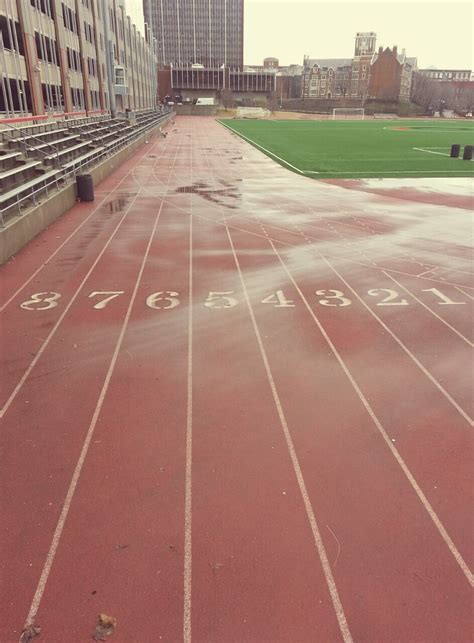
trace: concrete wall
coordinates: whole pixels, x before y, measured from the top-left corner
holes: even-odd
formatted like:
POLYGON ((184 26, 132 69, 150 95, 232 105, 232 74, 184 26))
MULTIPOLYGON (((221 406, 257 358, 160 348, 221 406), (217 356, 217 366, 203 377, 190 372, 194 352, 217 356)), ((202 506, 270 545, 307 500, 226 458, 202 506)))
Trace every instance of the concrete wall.
POLYGON ((184 104, 182 105, 175 105, 173 108, 177 115, 181 115, 208 116, 215 116, 218 110, 218 106, 206 105, 200 105, 184 104))
MULTIPOLYGON (((42 231, 50 225, 58 218, 75 205, 76 201, 76 186, 74 182, 66 187, 54 193, 48 198, 42 197, 44 201, 23 215, 8 222, 5 228, 0 229, 0 264, 5 262, 42 231)), ((99 184, 134 153, 138 148, 157 134, 159 129, 165 125, 172 118, 172 114, 168 119, 142 135, 112 157, 107 158, 101 163, 85 171, 93 176, 94 187, 99 184)))

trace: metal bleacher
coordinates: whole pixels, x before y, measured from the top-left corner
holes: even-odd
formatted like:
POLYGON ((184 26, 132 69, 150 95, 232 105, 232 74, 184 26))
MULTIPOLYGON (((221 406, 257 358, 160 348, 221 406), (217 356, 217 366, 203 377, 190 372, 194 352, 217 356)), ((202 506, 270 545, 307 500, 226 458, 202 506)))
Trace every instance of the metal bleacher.
POLYGON ((77 173, 82 172, 105 157, 113 154, 152 127, 160 124, 171 114, 171 110, 163 112, 152 109, 134 113, 128 113, 115 118, 106 115, 43 123, 36 125, 13 126, 0 121, 0 228, 5 226, 12 217, 19 216, 50 192, 63 186, 69 181, 74 181, 77 173))

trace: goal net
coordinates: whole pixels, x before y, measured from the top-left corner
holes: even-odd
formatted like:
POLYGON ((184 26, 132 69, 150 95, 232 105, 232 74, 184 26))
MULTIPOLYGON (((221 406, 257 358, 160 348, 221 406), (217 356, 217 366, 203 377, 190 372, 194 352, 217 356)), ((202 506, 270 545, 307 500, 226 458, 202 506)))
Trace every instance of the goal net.
POLYGON ((235 118, 260 119, 269 118, 271 114, 270 110, 259 107, 238 107, 235 118))
POLYGON ((365 113, 364 108, 333 108, 332 118, 333 120, 340 119, 348 119, 346 120, 355 119, 365 119, 365 113))

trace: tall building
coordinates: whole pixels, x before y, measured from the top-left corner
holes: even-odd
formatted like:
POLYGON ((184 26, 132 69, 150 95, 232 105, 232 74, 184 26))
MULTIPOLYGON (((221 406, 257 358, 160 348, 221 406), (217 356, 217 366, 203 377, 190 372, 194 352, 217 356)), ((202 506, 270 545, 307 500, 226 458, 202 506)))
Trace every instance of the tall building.
POLYGON ((47 113, 88 113, 112 111, 116 109, 142 109, 156 105, 157 84, 155 44, 149 28, 142 36, 126 14, 123 0, 25 0, 17 1, 0 2, 0 116, 43 115, 47 113))
POLYGON ((371 66, 371 62, 376 50, 376 41, 377 37, 375 32, 357 32, 355 42, 354 57, 352 63, 352 68, 350 92, 350 97, 365 100, 367 96, 368 92, 369 79, 371 66))
POLYGON ((150 26, 157 41, 157 52, 160 66, 172 65, 179 67, 190 67, 194 65, 201 65, 205 68, 219 68, 223 66, 235 69, 243 69, 243 0, 143 0, 145 22, 150 26))

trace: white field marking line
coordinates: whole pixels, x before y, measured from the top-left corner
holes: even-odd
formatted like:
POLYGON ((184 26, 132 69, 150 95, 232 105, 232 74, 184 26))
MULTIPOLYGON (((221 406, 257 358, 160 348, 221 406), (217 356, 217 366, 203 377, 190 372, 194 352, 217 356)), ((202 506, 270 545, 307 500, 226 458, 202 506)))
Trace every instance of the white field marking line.
POLYGON ((460 292, 465 295, 469 298, 473 300, 474 300, 474 296, 473 295, 466 292, 461 288, 457 286, 454 287, 460 292))
MULTIPOLYGON (((345 615, 321 535, 311 503, 291 435, 277 390, 267 356, 256 321, 241 269, 229 229, 226 228, 227 234, 239 275, 257 341, 280 421, 301 494, 303 500, 315 543, 323 569, 324 574, 343 639, 347 643, 351 642, 352 638, 345 615)), ((267 239, 269 243, 273 245, 271 241, 267 239)))
MULTIPOLYGON (((263 344, 239 262, 228 225, 226 227, 227 235, 237 269, 255 334, 278 415, 303 501, 323 570, 342 636, 345 643, 352 643, 352 638, 345 615, 321 535, 312 506, 288 425, 278 393, 265 349, 263 344)), ((267 237, 267 242, 272 243, 267 237)))
MULTIPOLYGON (((192 463, 193 431, 192 419, 193 407, 193 230, 192 193, 190 193, 190 210, 189 271, 189 301, 188 324, 188 362, 187 385, 187 410, 186 435, 185 492, 184 543, 184 598, 183 621, 183 643, 191 643, 192 623, 191 619, 192 607, 192 463)), ((191 184, 192 182, 192 157, 193 151, 191 138, 191 184)))
POLYGON ((415 147, 411 149, 426 153, 436 154, 437 155, 450 156, 449 154, 440 152, 433 151, 429 149, 415 147))
POLYGON ((441 521, 398 451, 395 447, 383 426, 356 382, 349 369, 344 361, 319 320, 284 262, 272 242, 270 242, 274 250, 289 278, 298 292, 309 313, 329 346, 370 417, 413 488, 436 527, 439 533, 466 577, 471 586, 474 586, 474 576, 455 545, 441 521))
POLYGON ((137 193, 124 214, 113 231, 106 243, 78 287, 61 315, 42 344, 38 352, 35 356, 19 381, 8 399, 0 410, 0 419, 4 416, 16 396, 19 392, 33 369, 47 347, 49 343, 85 284, 109 245, 112 241, 116 233, 125 219, 128 215, 132 206, 140 193, 137 193))
POLYGON ((50 546, 25 624, 24 630, 34 623, 54 559, 57 551, 73 498, 94 432, 111 380, 125 334, 149 253, 160 217, 162 208, 162 203, 156 215, 154 225, 147 246, 128 307, 116 345, 97 403, 96 407, 83 444, 68 490, 53 536, 50 546))
POLYGON ((326 264, 339 278, 368 311, 390 335, 419 368, 423 373, 436 387, 467 422, 474 427, 474 421, 462 408, 443 387, 436 379, 421 363, 402 341, 398 337, 369 306, 350 285, 331 263, 322 255, 318 253, 321 258, 326 264))
MULTIPOLYGON (((332 174, 330 175, 357 174, 357 175, 364 174, 370 175, 377 174, 385 174, 389 175, 396 174, 418 174, 422 175, 429 174, 463 174, 463 170, 446 170, 432 171, 428 170, 418 171, 411 171, 407 170, 401 171, 387 170, 386 172, 380 171, 362 171, 358 172, 346 171, 342 172, 327 171, 320 170, 319 172, 311 171, 300 171, 304 174, 332 174)), ((471 171, 468 172, 471 174, 471 171)))
MULTIPOLYGON (((1 313, 11 302, 51 260, 64 246, 87 222, 98 210, 104 203, 117 189, 128 176, 133 172, 134 166, 124 176, 114 188, 111 192, 108 192, 102 201, 97 206, 84 220, 61 244, 42 264, 10 297, 0 308, 1 313)), ((136 162, 135 166, 142 160, 142 156, 136 162)), ((158 143, 155 142, 151 149, 158 143)), ((146 153, 150 152, 146 149, 146 153)))
POLYGON ((474 343, 467 338, 460 332, 440 316, 435 312, 426 304, 415 295, 407 288, 386 272, 382 271, 384 275, 390 279, 414 299, 421 305, 429 312, 446 326, 457 335, 465 342, 471 347, 474 347, 474 343))
MULTIPOLYGON (((223 123, 220 123, 230 131, 236 135, 239 136, 254 146, 264 151, 268 155, 272 156, 301 174, 307 173, 293 165, 284 159, 278 156, 244 135, 223 123)), ((316 174, 319 172, 311 172, 316 174)))

